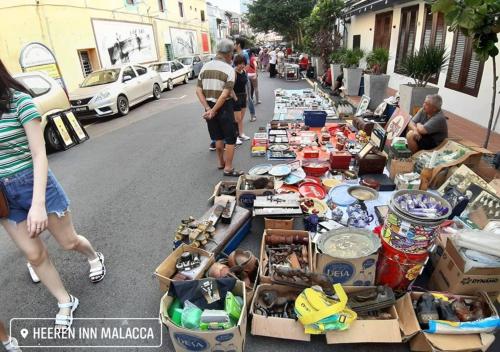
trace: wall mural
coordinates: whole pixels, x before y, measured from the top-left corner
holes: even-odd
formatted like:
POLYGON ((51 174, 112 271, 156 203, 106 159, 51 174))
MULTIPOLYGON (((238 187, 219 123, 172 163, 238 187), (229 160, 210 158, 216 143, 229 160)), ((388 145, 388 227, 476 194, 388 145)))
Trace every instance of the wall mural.
POLYGON ((170 28, 171 39, 172 43, 173 50, 175 57, 189 56, 190 55, 199 53, 198 48, 197 31, 175 28, 170 28))
POLYGON ((107 67, 114 65, 129 63, 141 63, 157 61, 158 59, 154 34, 152 25, 140 23, 100 20, 93 19, 92 22, 97 46, 102 66, 107 67))

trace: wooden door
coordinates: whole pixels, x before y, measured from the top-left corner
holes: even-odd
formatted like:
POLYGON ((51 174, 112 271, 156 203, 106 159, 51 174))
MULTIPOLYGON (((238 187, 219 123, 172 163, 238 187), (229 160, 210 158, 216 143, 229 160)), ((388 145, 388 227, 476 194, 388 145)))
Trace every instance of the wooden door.
MULTIPOLYGON (((376 15, 375 19, 375 23, 374 38, 373 48, 384 48, 388 50, 390 49, 390 44, 392 28, 392 11, 381 13, 376 15)), ((386 74, 387 65, 381 69, 386 74)))

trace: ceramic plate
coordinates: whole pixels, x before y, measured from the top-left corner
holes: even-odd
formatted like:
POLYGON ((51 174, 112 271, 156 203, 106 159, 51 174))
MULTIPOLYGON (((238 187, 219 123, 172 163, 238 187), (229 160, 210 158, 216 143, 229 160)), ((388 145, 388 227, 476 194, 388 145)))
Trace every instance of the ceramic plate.
MULTIPOLYGON (((317 215, 321 217, 324 216, 329 209, 328 205, 322 200, 314 198, 310 198, 310 200, 312 200, 314 204, 313 207, 309 208, 308 209, 306 212, 308 214, 313 214, 313 210, 317 209, 316 210, 318 211, 317 215)), ((300 203, 303 204, 304 204, 304 202, 300 203)), ((304 199, 307 200, 309 199, 304 199)))
POLYGON ((304 180, 304 178, 306 175, 302 168, 300 168, 293 171, 285 178, 284 183, 290 185, 296 184, 304 180))
POLYGON ((331 200, 336 204, 340 206, 347 206, 352 204, 357 201, 356 200, 356 199, 349 195, 348 190, 351 186, 347 184, 342 184, 338 186, 331 189, 328 194, 329 195, 329 199, 331 200))
POLYGON ((269 172, 273 166, 272 164, 259 164, 250 169, 248 173, 250 175, 263 175, 269 172))
POLYGON ((278 177, 281 177, 289 175, 291 172, 291 167, 288 165, 284 164, 280 164, 272 167, 268 172, 270 175, 278 177))
POLYGON ((377 199, 379 195, 377 191, 371 188, 364 186, 350 186, 347 191, 350 196, 359 200, 364 201, 369 201, 377 199))
POLYGON ((289 146, 286 144, 274 144, 268 147, 270 148, 267 148, 271 151, 285 151, 289 149, 289 146))

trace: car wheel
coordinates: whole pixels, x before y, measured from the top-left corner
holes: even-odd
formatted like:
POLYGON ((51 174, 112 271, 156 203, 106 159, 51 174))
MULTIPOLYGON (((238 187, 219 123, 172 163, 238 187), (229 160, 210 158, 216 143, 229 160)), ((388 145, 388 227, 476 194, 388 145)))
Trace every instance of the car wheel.
POLYGON ((173 82, 170 78, 167 82, 167 90, 173 90, 174 86, 173 82))
POLYGON ((54 127, 46 125, 44 132, 44 137, 46 145, 46 147, 50 152, 54 152, 59 151, 63 149, 54 127))
POLYGON ((129 103, 128 98, 123 95, 119 95, 117 101, 117 107, 119 116, 124 116, 128 114, 129 112, 129 103))
POLYGON ((161 97, 161 86, 160 88, 159 84, 155 83, 153 87, 153 96, 155 100, 159 100, 161 97))
POLYGON ((189 79, 187 73, 184 77, 183 83, 186 84, 188 83, 189 79))

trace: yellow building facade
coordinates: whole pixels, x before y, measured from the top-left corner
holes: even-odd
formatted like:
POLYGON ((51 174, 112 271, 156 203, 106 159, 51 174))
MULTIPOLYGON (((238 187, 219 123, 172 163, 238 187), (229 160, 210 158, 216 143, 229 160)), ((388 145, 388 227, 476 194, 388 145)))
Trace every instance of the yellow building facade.
POLYGON ((69 91, 76 88, 88 73, 101 68, 124 63, 145 63, 193 54, 210 53, 209 25, 206 16, 206 0, 36 0, 1 0, 0 5, 0 57, 11 73, 21 72, 20 55, 24 48, 31 43, 36 42, 43 44, 53 52, 63 79, 69 91))

